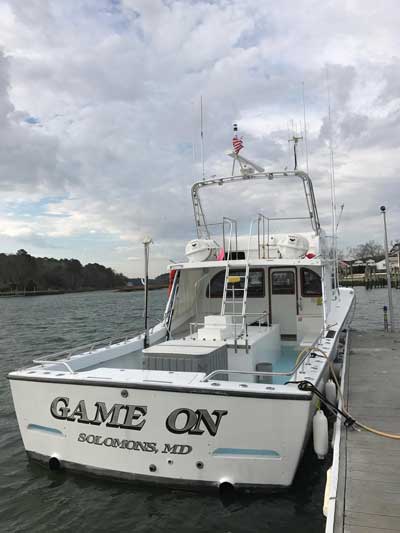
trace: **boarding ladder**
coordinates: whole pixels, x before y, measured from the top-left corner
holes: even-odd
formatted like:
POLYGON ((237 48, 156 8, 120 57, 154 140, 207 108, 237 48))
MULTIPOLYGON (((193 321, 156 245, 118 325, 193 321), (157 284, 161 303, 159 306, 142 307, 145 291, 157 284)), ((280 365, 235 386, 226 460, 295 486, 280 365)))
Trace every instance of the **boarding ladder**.
MULTIPOLYGON (((241 333, 245 332, 246 311, 248 290, 249 274, 249 264, 247 260, 244 274, 240 275, 232 274, 232 268, 228 260, 226 266, 222 303, 221 308, 221 315, 232 315, 235 323, 237 315, 241 317, 241 333), (241 282, 241 280, 244 280, 243 287, 236 287, 236 284, 241 282), (240 314, 235 312, 238 305, 241 310, 240 314)), ((234 270, 238 270, 236 266, 234 270)))

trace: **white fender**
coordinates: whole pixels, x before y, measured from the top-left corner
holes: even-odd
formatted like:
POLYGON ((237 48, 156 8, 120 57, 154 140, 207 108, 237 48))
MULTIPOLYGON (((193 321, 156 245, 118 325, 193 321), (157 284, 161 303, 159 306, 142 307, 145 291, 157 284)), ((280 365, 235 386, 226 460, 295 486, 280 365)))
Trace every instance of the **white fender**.
POLYGON ((336 405, 337 401, 337 396, 336 385, 332 379, 330 379, 326 382, 325 387, 325 395, 328 400, 333 404, 336 405))
POLYGON ((315 414, 313 418, 313 436, 314 450, 317 455, 319 459, 324 459, 327 454, 328 450, 328 424, 327 419, 322 410, 318 410, 315 414))

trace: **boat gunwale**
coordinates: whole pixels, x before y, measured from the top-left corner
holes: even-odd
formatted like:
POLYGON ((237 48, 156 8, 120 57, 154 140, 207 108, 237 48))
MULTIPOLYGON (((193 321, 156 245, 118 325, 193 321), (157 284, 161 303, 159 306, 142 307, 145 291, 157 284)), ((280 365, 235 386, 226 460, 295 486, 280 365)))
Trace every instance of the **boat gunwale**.
MULTIPOLYGON (((100 379, 93 380, 83 379, 59 378, 39 376, 27 376, 11 373, 6 377, 10 380, 33 382, 41 382, 57 384, 110 387, 111 388, 132 389, 182 393, 241 397, 279 399, 300 401, 309 401, 313 398, 310 392, 300 393, 297 389, 292 392, 275 392, 271 391, 267 392, 262 391, 258 392, 251 390, 235 390, 200 387, 170 385, 168 384, 158 385, 155 383, 132 383, 112 381, 104 381, 100 379)), ((209 382, 211 386, 213 382, 209 382)))

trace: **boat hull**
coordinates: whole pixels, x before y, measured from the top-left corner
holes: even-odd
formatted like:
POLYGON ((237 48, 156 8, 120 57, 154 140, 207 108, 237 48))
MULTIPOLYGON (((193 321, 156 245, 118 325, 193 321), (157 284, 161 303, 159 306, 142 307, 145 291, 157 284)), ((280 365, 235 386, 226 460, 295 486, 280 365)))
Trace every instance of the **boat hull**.
POLYGON ((310 398, 258 397, 243 394, 233 396, 219 391, 214 394, 206 393, 137 388, 132 384, 113 385, 53 383, 11 379, 11 387, 20 430, 26 451, 33 458, 58 466, 116 478, 161 483, 171 486, 200 487, 217 487, 226 482, 236 487, 253 489, 289 486, 292 482, 309 434, 314 405, 310 398))

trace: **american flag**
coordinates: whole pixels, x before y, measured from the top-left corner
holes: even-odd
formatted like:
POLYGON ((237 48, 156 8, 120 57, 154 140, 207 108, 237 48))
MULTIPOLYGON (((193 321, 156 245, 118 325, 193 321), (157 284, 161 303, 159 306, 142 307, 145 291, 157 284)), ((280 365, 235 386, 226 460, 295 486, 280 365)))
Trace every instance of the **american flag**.
POLYGON ((232 140, 233 148, 235 153, 238 154, 243 147, 243 140, 236 135, 235 135, 232 140))

